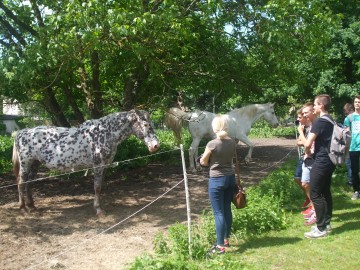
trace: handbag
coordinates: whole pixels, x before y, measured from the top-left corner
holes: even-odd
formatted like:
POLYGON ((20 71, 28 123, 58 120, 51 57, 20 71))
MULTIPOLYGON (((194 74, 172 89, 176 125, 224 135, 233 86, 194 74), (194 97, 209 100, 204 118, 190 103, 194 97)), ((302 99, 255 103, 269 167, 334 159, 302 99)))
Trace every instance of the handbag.
POLYGON ((237 156, 236 147, 236 141, 235 144, 235 164, 236 176, 237 182, 234 187, 234 192, 232 200, 232 202, 237 209, 241 209, 246 207, 246 193, 244 189, 241 184, 240 176, 239 167, 237 156))

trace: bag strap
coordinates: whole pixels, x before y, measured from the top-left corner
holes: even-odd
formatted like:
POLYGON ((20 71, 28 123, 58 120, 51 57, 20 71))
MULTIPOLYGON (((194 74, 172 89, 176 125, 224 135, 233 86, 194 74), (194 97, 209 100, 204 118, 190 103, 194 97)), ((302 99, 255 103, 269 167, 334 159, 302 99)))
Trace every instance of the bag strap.
POLYGON ((235 161, 235 167, 237 182, 236 180, 238 187, 239 185, 240 190, 243 190, 243 188, 241 184, 240 175, 240 168, 237 156, 236 146, 237 144, 235 140, 234 141, 234 145, 235 161))
POLYGON ((321 116, 321 118, 325 119, 331 123, 335 126, 336 124, 336 122, 331 119, 331 118, 326 115, 322 115, 324 116, 321 116))

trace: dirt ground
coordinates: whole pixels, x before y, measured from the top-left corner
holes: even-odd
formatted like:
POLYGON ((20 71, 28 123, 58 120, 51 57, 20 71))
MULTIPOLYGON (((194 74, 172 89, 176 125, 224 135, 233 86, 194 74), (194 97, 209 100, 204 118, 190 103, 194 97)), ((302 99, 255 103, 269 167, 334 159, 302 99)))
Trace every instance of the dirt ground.
MULTIPOLYGON (((0 270, 31 269, 70 269, 74 270, 91 269, 126 269, 135 258, 146 252, 151 253, 154 236, 176 222, 187 222, 186 202, 183 179, 182 166, 164 166, 160 164, 152 164, 142 168, 117 174, 107 178, 103 186, 102 204, 107 216, 100 218, 96 217, 93 207, 93 187, 91 175, 77 179, 55 178, 34 183, 33 192, 37 211, 24 216, 19 210, 17 202, 17 186, 3 187, 14 184, 14 177, 10 175, 0 175, 0 270)), ((246 166, 243 161, 248 148, 244 146, 238 147, 241 167, 241 176, 246 186, 258 183, 261 179, 288 159, 296 157, 295 139, 277 138, 270 139, 252 139, 255 144, 252 161, 246 166)), ((187 175, 189 184, 191 215, 192 220, 196 220, 204 209, 209 209, 207 190, 207 170, 192 175, 188 170, 187 175)), ((176 153, 180 157, 180 151, 176 153)))

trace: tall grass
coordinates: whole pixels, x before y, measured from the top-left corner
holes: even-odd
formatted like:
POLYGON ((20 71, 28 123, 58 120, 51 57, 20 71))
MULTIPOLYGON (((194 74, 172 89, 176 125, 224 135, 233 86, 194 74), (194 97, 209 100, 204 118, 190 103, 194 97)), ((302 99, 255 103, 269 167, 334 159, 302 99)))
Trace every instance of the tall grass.
POLYGON ((293 173, 297 161, 292 160, 263 179, 259 185, 248 189, 248 206, 242 210, 233 209, 234 222, 231 240, 232 245, 224 255, 208 257, 206 252, 215 239, 215 227, 211 213, 205 213, 200 220, 192 225, 192 256, 189 255, 187 239, 187 233, 185 224, 176 224, 170 227, 166 235, 160 233, 154 241, 154 256, 146 255, 135 260, 129 269, 334 269, 358 269, 358 240, 360 236, 359 224, 360 218, 360 201, 350 201, 351 189, 345 185, 346 179, 346 170, 338 167, 333 176, 334 215, 332 223, 333 233, 325 239, 308 240, 304 238, 303 234, 311 229, 303 225, 304 220, 299 207, 303 201, 303 194, 293 180, 293 173))

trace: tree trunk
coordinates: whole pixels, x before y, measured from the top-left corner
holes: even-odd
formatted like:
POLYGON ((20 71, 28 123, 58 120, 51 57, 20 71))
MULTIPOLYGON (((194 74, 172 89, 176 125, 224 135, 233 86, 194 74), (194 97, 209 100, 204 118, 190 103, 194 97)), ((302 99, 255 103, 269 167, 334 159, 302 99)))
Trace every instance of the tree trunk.
POLYGON ((47 88, 44 93, 44 97, 43 101, 45 106, 45 109, 51 114, 55 126, 68 127, 70 127, 70 125, 62 111, 59 104, 58 103, 52 90, 52 88, 47 88))
POLYGON ((69 86, 70 85, 65 85, 63 89, 66 99, 72 109, 74 113, 75 119, 79 124, 84 122, 85 120, 85 119, 76 102, 72 92, 69 86))
POLYGON ((145 64, 141 64, 133 74, 128 79, 125 84, 124 91, 123 110, 128 111, 134 108, 136 104, 136 100, 137 94, 142 85, 143 82, 147 79, 149 75, 149 71, 147 65, 145 64))
POLYGON ((92 69, 92 83, 93 97, 96 102, 95 104, 96 110, 100 115, 100 118, 103 114, 103 100, 101 91, 100 76, 100 64, 99 55, 97 50, 93 50, 91 57, 92 69))

